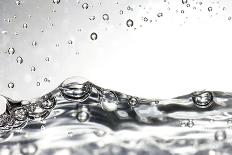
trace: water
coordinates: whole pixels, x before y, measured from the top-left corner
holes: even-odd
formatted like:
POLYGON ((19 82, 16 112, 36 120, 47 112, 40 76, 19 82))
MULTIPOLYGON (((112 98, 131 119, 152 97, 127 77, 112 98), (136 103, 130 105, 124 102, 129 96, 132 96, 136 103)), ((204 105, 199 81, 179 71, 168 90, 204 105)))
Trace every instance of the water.
POLYGON ((6 104, 6 110, 2 112, 0 116, 1 146, 0 150, 6 154, 18 154, 19 152, 24 155, 47 154, 57 154, 61 153, 76 154, 82 153, 87 154, 118 154, 176 154, 174 155, 211 154, 214 152, 225 154, 231 152, 231 138, 232 134, 230 126, 232 117, 231 112, 232 93, 221 92, 201 91, 167 100, 152 100, 132 96, 119 92, 100 87, 80 77, 71 77, 63 82, 62 84, 51 92, 39 98, 26 101, 14 101, 9 98, 2 96, 0 102, 6 104))
POLYGON ((232 3, 228 0, 207 0, 203 1, 195 0, 119 0, 115 1, 105 0, 96 1, 84 0, 52 0, 44 1, 17 0, 9 2, 5 0, 0 0, 0 95, 0 139, 0 155, 7 155, 94 155, 125 155, 146 155, 150 154, 163 155, 224 155, 231 154, 232 124, 232 107, 231 78, 230 73, 231 67, 231 49, 232 3), (73 75, 85 75, 89 80, 78 77, 69 78, 61 83, 61 81, 73 75), (171 91, 172 97, 186 93, 186 95, 168 99, 171 91), (202 90, 189 93, 193 90, 202 90))

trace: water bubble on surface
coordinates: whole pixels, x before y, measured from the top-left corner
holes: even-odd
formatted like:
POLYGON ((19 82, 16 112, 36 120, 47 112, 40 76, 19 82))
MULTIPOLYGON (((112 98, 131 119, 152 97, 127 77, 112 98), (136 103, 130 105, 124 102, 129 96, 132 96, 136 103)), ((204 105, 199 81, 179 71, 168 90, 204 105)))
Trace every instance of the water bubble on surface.
POLYGON ((60 89, 62 93, 62 94, 66 99, 75 100, 83 100, 87 99, 90 94, 91 88, 91 87, 86 79, 81 77, 71 77, 66 80, 61 84, 60 89))
POLYGON ((45 109, 50 109, 54 107, 55 105, 55 100, 53 99, 51 100, 47 100, 41 103, 41 107, 45 109))
POLYGON ((134 24, 133 20, 129 19, 128 19, 126 23, 127 27, 132 27, 134 24))
POLYGON ((14 110, 13 113, 14 118, 19 121, 23 121, 26 120, 28 113, 26 109, 22 107, 19 108, 14 110))
POLYGON ((23 58, 20 56, 19 55, 16 59, 16 61, 18 64, 22 64, 23 62, 23 58))
POLYGON ((97 33, 93 32, 93 34, 92 32, 90 36, 91 40, 97 40, 98 36, 97 33))
POLYGON ((68 40, 68 44, 71 44, 69 45, 73 44, 73 41, 72 40, 68 40))
POLYGON ((49 62, 50 61, 50 57, 46 57, 45 60, 45 61, 49 62))
POLYGON ((33 41, 32 44, 32 46, 36 47, 37 46, 37 42, 35 41, 33 41))
POLYGON ((102 20, 107 20, 108 22, 109 18, 109 15, 107 14, 103 14, 102 18, 104 19, 102 20))
POLYGON ((215 140, 217 141, 221 141, 225 140, 227 136, 225 130, 218 130, 220 131, 216 131, 215 134, 215 140))
POLYGON ((232 18, 230 15, 228 18, 228 20, 231 20, 232 18))
POLYGON ((60 0, 53 0, 54 5, 55 4, 59 4, 60 2, 60 0))
POLYGON ((88 7, 88 3, 84 3, 82 6, 83 9, 88 9, 89 5, 88 7))
POLYGON ((205 91, 201 91, 193 93, 192 99, 195 105, 200 108, 206 108, 210 106, 213 102, 213 94, 211 92, 205 91))
POLYGON ((83 108, 82 106, 78 112, 76 117, 79 122, 84 122, 88 121, 90 117, 87 107, 83 106, 83 108))
POLYGON ((26 23, 24 23, 23 26, 24 29, 28 28, 28 24, 26 23))
POLYGON ((36 82, 36 86, 40 86, 40 82, 36 82))
POLYGON ((191 128, 192 126, 193 128, 194 124, 193 120, 188 120, 187 124, 186 125, 191 128))
POLYGON ((210 12, 214 9, 212 7, 208 7, 208 11, 210 12))
POLYGON ((8 88, 14 88, 14 84, 15 83, 12 82, 8 83, 8 88))
POLYGON ((89 17, 90 20, 95 20, 96 17, 94 16, 89 17))
POLYGON ((99 129, 97 130, 95 130, 94 133, 96 136, 101 137, 105 136, 106 134, 107 133, 103 130, 99 129))
POLYGON ((15 53, 15 49, 12 47, 8 49, 8 53, 9 55, 13 55, 15 53))
POLYGON ((101 106, 103 110, 109 111, 113 111, 117 110, 118 99, 117 97, 112 91, 108 90, 104 90, 103 92, 102 90, 102 93, 100 101, 101 106))
POLYGON ((133 107, 133 106, 137 105, 138 101, 135 97, 131 97, 129 100, 129 105, 133 107))
POLYGON ((38 149, 37 146, 31 143, 29 143, 21 145, 20 149, 20 153, 23 155, 35 155, 35 153, 36 153, 38 149))

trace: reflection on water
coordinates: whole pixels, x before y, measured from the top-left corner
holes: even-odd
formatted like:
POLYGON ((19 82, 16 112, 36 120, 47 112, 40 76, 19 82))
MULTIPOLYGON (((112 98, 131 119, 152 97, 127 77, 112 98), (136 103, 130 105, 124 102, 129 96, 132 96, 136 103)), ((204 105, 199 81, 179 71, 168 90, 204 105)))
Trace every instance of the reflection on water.
POLYGON ((31 100, 15 101, 1 95, 1 105, 6 104, 6 109, 0 116, 0 144, 0 154, 9 155, 16 155, 20 154, 27 155, 38 155, 83 154, 128 154, 132 155, 137 154, 176 154, 180 155, 193 154, 199 155, 204 154, 214 155, 221 154, 230 154, 232 134, 231 130, 232 124, 232 93, 219 92, 201 91, 167 100, 151 100, 128 95, 118 92, 100 87, 80 77, 73 77, 66 80, 57 88, 53 91, 39 98, 31 100))

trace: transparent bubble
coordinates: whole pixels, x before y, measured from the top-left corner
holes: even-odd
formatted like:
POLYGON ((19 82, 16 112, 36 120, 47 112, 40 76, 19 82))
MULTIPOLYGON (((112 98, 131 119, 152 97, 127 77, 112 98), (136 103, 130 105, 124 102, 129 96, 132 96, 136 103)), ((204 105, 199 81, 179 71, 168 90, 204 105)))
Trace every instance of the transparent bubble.
POLYGON ((132 27, 134 25, 133 20, 129 19, 128 19, 126 23, 127 27, 132 27))
POLYGON ((45 61, 49 62, 51 60, 49 59, 51 58, 47 57, 46 56, 45 61))
POLYGON ((124 14, 123 13, 123 10, 120 10, 120 15, 124 14))
POLYGON ((104 19, 102 20, 107 20, 108 22, 109 18, 109 15, 107 14, 103 14, 102 18, 104 19))
POLYGON ((147 22, 148 20, 148 18, 146 17, 144 17, 144 21, 147 22))
POLYGON ((13 115, 15 119, 19 121, 23 121, 26 120, 28 113, 26 109, 24 108, 17 108, 19 109, 15 109, 13 112, 13 115))
POLYGON ((230 15, 228 18, 228 20, 231 20, 232 18, 230 15))
POLYGON ((137 98, 133 97, 132 96, 129 100, 129 104, 130 106, 134 106, 137 105, 138 101, 137 98))
POLYGON ((16 58, 16 62, 19 64, 22 64, 23 62, 23 58, 19 56, 16 58))
POLYGON ((16 0, 16 5, 20 5, 21 3, 21 1, 20 0, 16 0))
POLYGON ((213 102, 213 94, 211 92, 207 91, 198 91, 200 92, 196 92, 191 95, 193 95, 192 98, 193 101, 196 106, 200 108, 206 108, 210 106, 213 102))
POLYGON ((35 66, 32 66, 31 69, 32 72, 36 70, 35 66))
POLYGON ((53 0, 54 5, 55 4, 59 4, 60 2, 60 0, 53 0))
POLYGON ((41 103, 41 107, 45 109, 50 109, 54 107, 55 105, 55 99, 50 99, 52 100, 47 100, 41 103))
POLYGON ((40 86, 40 82, 36 82, 36 85, 39 86, 40 86))
POLYGON ((28 28, 28 24, 26 23, 24 23, 23 26, 24 29, 28 28))
POLYGON ((8 49, 8 53, 9 55, 13 55, 15 53, 15 49, 12 47, 8 49))
POLYGON ((83 9, 88 9, 89 5, 88 7, 88 3, 84 3, 82 6, 83 9))
POLYGON ((96 17, 94 16, 89 17, 90 20, 95 20, 96 17))
POLYGON ((72 40, 68 40, 68 44, 71 44, 69 45, 73 44, 73 41, 72 40))
POLYGON ((35 46, 33 47, 37 46, 37 42, 35 41, 33 41, 32 44, 32 46, 35 46))
POLYGON ((90 36, 91 40, 97 40, 98 36, 97 37, 97 33, 93 32, 93 34, 92 32, 90 36))
POLYGON ((217 141, 221 141, 225 140, 227 136, 225 131, 223 130, 218 130, 220 131, 216 131, 215 134, 215 140, 217 141))
POLYGON ((158 13, 157 15, 158 17, 162 17, 163 15, 163 13, 158 13))
POLYGON ((101 105, 103 110, 109 111, 113 111, 117 110, 118 99, 116 95, 111 91, 107 90, 103 90, 105 91, 102 91, 102 95, 100 101, 101 105))
POLYGON ((84 106, 80 108, 78 112, 76 117, 79 122, 84 122, 88 121, 90 117, 89 112, 87 108, 87 107, 84 106))
POLYGON ((214 9, 212 7, 208 7, 208 11, 210 12, 214 9))
POLYGON ((12 82, 8 83, 8 88, 14 88, 14 84, 15 83, 12 82))
POLYGON ((194 125, 194 124, 193 120, 189 120, 186 125, 189 127, 193 127, 194 125))
POLYGON ((182 0, 182 4, 187 4, 188 2, 188 0, 182 0))
POLYGON ((36 153, 38 149, 36 145, 31 143, 26 143, 28 144, 23 144, 20 149, 20 153, 23 155, 35 155, 35 153, 36 153))

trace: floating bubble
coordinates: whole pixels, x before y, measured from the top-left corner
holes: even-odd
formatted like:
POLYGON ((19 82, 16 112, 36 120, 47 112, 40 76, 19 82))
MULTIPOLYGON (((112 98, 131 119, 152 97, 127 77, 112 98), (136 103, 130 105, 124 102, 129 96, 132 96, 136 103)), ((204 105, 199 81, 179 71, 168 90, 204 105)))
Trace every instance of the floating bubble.
POLYGON ((182 0, 182 4, 187 4, 188 2, 188 0, 182 0))
POLYGON ((16 0, 16 5, 20 5, 21 3, 21 1, 20 0, 16 0))
POLYGON ((158 17, 162 17, 163 15, 163 13, 158 13, 157 15, 158 17))
POLYGON ((23 58, 20 56, 19 55, 16 59, 16 61, 18 64, 22 64, 23 62, 23 58))
POLYGON ((33 72, 36 70, 35 66, 32 66, 31 69, 32 73, 33 72))
POLYGON ((94 16, 89 17, 90 20, 95 20, 96 17, 94 16))
POLYGON ((215 140, 217 141, 221 141, 225 140, 227 136, 225 131, 223 130, 218 130, 220 131, 216 131, 215 134, 215 140))
POLYGON ((37 46, 37 42, 35 41, 33 41, 32 44, 32 46, 35 46, 33 47, 37 46))
POLYGON ((189 120, 186 125, 191 128, 192 126, 193 128, 194 124, 193 120, 189 120))
POLYGON ((8 83, 8 88, 14 88, 14 84, 15 83, 12 82, 8 83))
POLYGON ((36 82, 36 85, 39 86, 40 86, 40 82, 36 82))
POLYGON ((117 96, 111 91, 109 90, 104 90, 101 95, 100 102, 102 109, 108 111, 113 111, 117 110, 118 100, 117 96))
POLYGON ((71 44, 69 45, 73 44, 73 41, 72 40, 68 40, 68 44, 71 44))
POLYGON ((8 53, 9 55, 13 55, 15 53, 15 49, 12 47, 8 49, 8 53))
POLYGON ((123 10, 120 10, 120 15, 124 14, 123 13, 123 10))
POLYGON ((94 134, 99 137, 102 137, 106 135, 106 132, 103 130, 99 130, 101 129, 94 131, 94 134))
POLYGON ((51 60, 49 59, 51 58, 47 57, 46 56, 45 61, 49 62, 51 60))
POLYGON ((54 98, 52 99, 50 99, 45 101, 41 103, 41 107, 44 109, 52 109, 55 105, 56 103, 54 98))
POLYGON ((212 7, 208 7, 208 11, 210 12, 214 9, 212 7))
POLYGON ((93 32, 93 34, 92 32, 90 36, 91 40, 97 40, 98 36, 97 37, 97 33, 93 32))
POLYGON ((90 117, 87 107, 84 106, 80 108, 77 114, 77 117, 78 121, 83 122, 87 122, 85 121, 89 120, 90 117))
POLYGON ((102 18, 104 19, 102 20, 107 20, 108 22, 109 18, 109 15, 107 14, 103 14, 102 18))
POLYGON ((134 25, 133 20, 129 19, 128 19, 126 23, 127 27, 132 27, 134 25))
POLYGON ((82 6, 83 9, 88 9, 89 5, 88 7, 88 3, 84 3, 82 6))
POLYGON ((53 0, 54 5, 55 4, 59 4, 60 2, 60 0, 53 0))
POLYGON ((230 15, 228 18, 228 20, 231 20, 232 18, 230 15))
POLYGON ((192 94, 192 99, 195 105, 200 108, 208 108, 213 102, 213 94, 211 92, 207 91, 198 91, 200 92, 196 92, 192 94))
POLYGON ((28 24, 26 23, 24 23, 23 26, 24 29, 28 28, 28 24))
POLYGON ((91 87, 89 82, 85 79, 81 77, 71 77, 63 82, 60 86, 60 91, 61 89, 62 94, 66 99, 71 100, 76 100, 83 101, 88 98, 91 92, 91 87))

